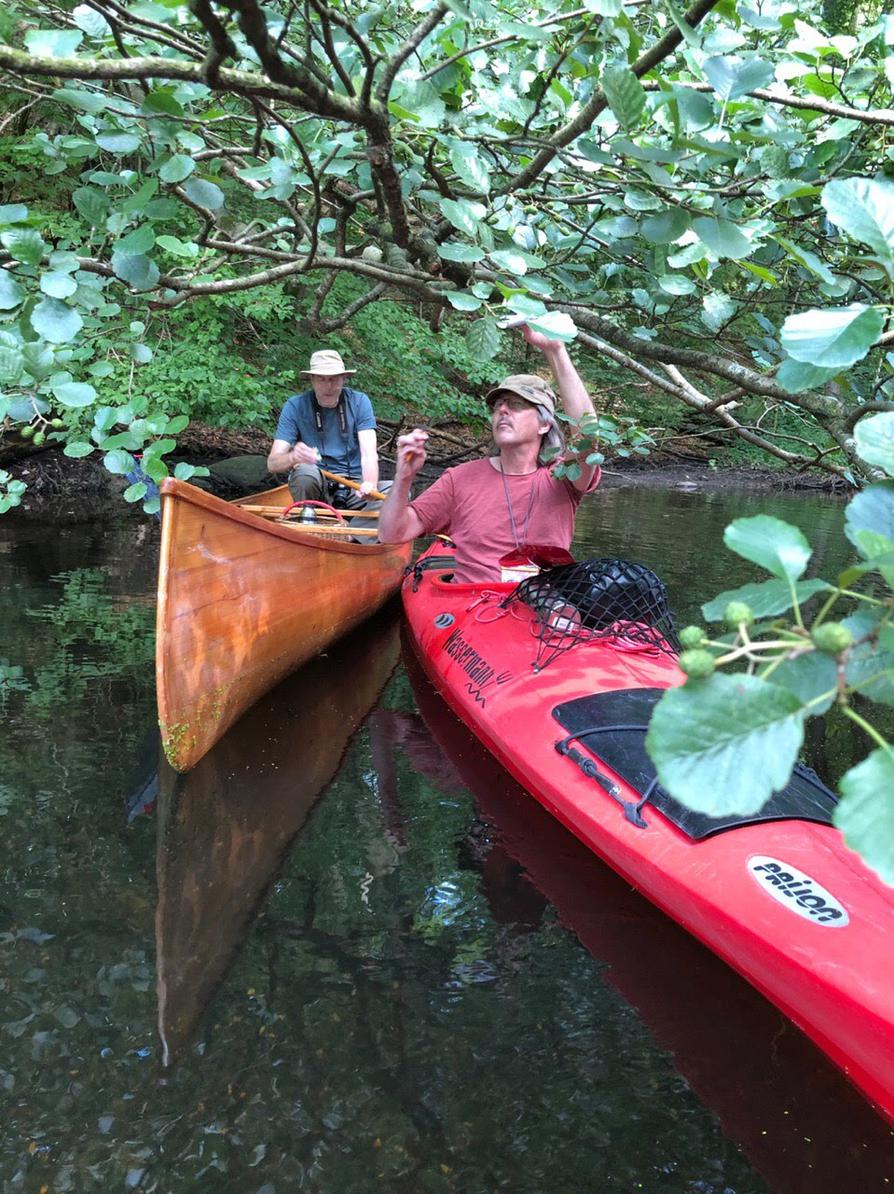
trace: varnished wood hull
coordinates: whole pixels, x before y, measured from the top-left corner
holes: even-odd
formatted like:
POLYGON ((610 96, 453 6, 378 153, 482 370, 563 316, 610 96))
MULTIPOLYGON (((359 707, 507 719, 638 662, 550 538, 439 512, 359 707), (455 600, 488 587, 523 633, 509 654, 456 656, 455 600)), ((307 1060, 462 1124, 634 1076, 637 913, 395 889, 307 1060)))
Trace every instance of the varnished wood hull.
POLYGON ((164 1065, 172 1065, 188 1045, 265 902, 269 890, 318 797, 337 772, 351 738, 370 711, 395 668, 399 657, 398 611, 387 611, 336 646, 325 658, 315 659, 256 705, 186 776, 176 774, 162 762, 159 778, 157 876, 156 953, 159 1031, 164 1065))
MULTIPOLYGON (((162 484, 162 539, 159 563, 156 662, 159 720, 165 756, 177 771, 188 771, 264 692, 376 611, 397 588, 410 554, 410 545, 368 545, 328 540, 268 521, 190 485, 168 477, 162 484)), ((286 485, 246 499, 245 503, 286 506, 291 500, 286 485)))

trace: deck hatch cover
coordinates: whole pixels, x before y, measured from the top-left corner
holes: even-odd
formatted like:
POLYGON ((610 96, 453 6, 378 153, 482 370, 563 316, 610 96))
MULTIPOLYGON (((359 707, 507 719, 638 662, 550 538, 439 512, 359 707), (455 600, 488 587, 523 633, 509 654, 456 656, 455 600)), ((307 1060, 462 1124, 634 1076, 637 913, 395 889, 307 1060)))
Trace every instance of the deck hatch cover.
POLYGON ((652 709, 664 690, 652 688, 618 690, 582 697, 562 703, 553 709, 553 716, 566 732, 642 795, 649 793, 648 805, 658 808, 662 814, 692 839, 703 839, 725 830, 763 822, 794 819, 830 824, 837 799, 809 768, 797 764, 786 787, 774 795, 756 814, 711 817, 684 807, 655 782, 655 768, 645 749, 644 740, 652 709))

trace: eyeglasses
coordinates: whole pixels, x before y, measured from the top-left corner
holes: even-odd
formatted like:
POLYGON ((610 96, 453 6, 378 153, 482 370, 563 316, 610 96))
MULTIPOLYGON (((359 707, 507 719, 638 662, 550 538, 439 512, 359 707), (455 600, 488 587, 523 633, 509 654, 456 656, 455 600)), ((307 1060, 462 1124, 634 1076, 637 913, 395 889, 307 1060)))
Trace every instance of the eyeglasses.
POLYGON ((492 411, 498 406, 504 406, 514 412, 522 411, 526 409, 536 409, 535 405, 523 398, 512 394, 502 394, 490 402, 490 407, 492 411))

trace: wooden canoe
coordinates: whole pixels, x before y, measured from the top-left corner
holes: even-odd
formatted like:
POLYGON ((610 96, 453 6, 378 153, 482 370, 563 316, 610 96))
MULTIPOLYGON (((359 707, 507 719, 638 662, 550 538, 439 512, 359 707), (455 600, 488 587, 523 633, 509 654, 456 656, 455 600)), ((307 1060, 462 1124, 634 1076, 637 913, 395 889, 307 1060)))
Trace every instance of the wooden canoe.
POLYGON ((410 557, 411 545, 358 544, 304 533, 299 526, 279 524, 241 509, 241 505, 286 506, 292 501, 286 485, 234 502, 225 502, 193 486, 169 477, 162 482, 162 532, 158 582, 156 672, 159 719, 164 753, 175 770, 188 771, 242 714, 266 691, 373 613, 396 590, 410 557))
POLYGON ((173 1065, 186 1049, 241 948, 318 797, 338 772, 349 742, 377 700, 399 659, 399 610, 388 610, 335 646, 324 658, 316 658, 263 699, 186 775, 178 775, 161 760, 157 817, 157 869, 156 956, 159 1034, 164 1066, 173 1065))

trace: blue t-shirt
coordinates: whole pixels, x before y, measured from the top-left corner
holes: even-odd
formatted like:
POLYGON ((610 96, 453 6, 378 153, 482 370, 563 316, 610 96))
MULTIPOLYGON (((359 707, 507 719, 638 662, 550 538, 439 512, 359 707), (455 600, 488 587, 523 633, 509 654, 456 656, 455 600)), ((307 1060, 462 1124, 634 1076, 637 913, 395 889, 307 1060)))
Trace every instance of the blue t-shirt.
POLYGON ((339 402, 344 408, 346 430, 342 430, 338 407, 331 408, 317 407, 322 421, 322 433, 318 430, 313 389, 288 398, 279 418, 275 438, 293 445, 300 441, 321 451, 323 468, 356 479, 361 478, 361 458, 357 433, 363 430, 376 430, 376 422, 371 402, 367 394, 347 387, 342 388, 339 402))

